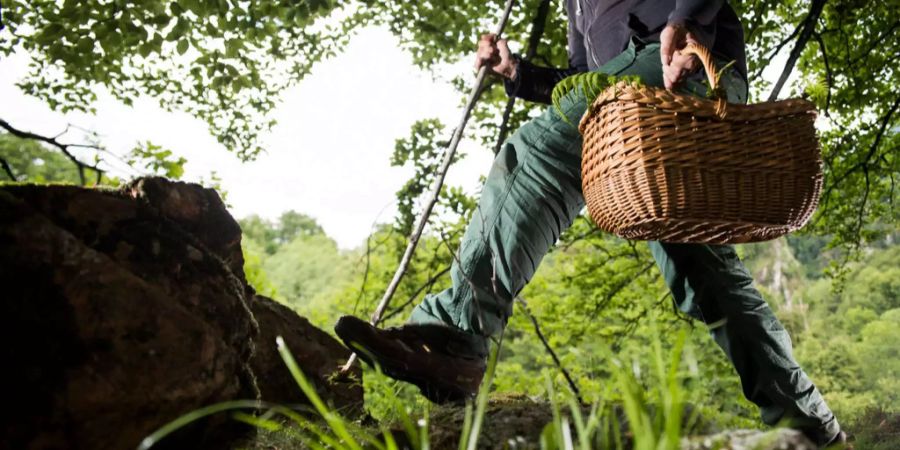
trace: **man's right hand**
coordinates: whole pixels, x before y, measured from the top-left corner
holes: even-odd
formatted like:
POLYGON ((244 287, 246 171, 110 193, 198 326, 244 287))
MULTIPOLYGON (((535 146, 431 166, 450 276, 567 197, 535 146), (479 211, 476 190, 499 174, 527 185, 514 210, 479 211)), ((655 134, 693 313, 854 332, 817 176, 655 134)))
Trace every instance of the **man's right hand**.
POLYGON ((476 56, 475 69, 478 70, 483 66, 487 66, 489 72, 507 79, 514 79, 518 63, 515 58, 511 55, 506 39, 497 39, 497 35, 492 33, 481 35, 476 56))

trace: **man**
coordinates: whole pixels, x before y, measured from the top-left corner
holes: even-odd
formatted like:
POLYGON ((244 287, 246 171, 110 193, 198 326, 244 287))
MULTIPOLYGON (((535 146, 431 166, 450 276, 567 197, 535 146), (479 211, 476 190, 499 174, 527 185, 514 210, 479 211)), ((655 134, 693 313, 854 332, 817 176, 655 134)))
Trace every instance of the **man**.
MULTIPOLYGON (((519 129, 503 146, 494 161, 477 208, 460 245, 458 258, 451 271, 452 287, 423 300, 404 327, 380 330, 355 317, 342 317, 335 331, 365 362, 378 363, 387 375, 416 384, 431 401, 455 401, 475 395, 484 373, 489 337, 500 333, 512 311, 513 299, 533 276, 540 260, 584 207, 580 181, 581 137, 575 127, 588 106, 580 91, 565 96, 561 106, 570 123, 563 121, 552 107, 519 129)), ((730 102, 747 102, 746 62, 742 28, 734 11, 723 1, 685 0, 567 0, 569 69, 540 68, 511 55, 506 42, 485 34, 479 43, 476 68, 487 65, 492 73, 505 79, 508 94, 548 104, 554 84, 571 74, 594 70, 613 75, 637 75, 647 84, 705 96, 697 61, 676 51, 693 41, 706 45, 720 60, 736 62, 721 78, 730 102)), ((837 421, 810 380, 793 359, 790 338, 752 283, 752 278, 730 245, 701 245, 648 242, 653 255, 679 308, 708 325, 712 336, 730 358, 741 379, 745 396, 759 406, 763 422, 772 425, 784 421, 822 446, 844 439, 837 421)))

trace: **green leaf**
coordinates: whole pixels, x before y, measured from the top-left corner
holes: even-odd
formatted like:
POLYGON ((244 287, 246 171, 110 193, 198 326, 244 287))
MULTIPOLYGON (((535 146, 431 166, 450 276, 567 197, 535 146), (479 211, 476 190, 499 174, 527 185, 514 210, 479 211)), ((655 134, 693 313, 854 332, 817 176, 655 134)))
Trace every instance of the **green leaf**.
POLYGON ((182 39, 178 42, 177 47, 177 52, 181 55, 182 55, 187 51, 189 47, 189 43, 187 39, 182 39))
POLYGON ((151 43, 144 43, 139 46, 138 51, 141 56, 145 58, 149 56, 153 51, 153 47, 151 43))
POLYGON ((229 39, 225 44, 226 49, 225 53, 226 57, 233 58, 238 57, 243 49, 243 41, 239 39, 229 39))
POLYGON ((90 52, 94 46, 94 40, 87 36, 82 36, 79 40, 76 47, 79 52, 86 53, 90 52))
POLYGON ((44 28, 36 37, 35 39, 38 43, 42 44, 46 44, 54 41, 60 37, 65 31, 65 29, 61 24, 57 23, 51 23, 44 28))

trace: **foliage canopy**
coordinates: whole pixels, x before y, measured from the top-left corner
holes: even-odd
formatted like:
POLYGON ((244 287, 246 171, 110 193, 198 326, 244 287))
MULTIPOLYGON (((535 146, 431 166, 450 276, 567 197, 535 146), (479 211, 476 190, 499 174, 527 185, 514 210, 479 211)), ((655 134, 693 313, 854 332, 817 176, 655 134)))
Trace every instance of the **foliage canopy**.
POLYGON ((130 104, 142 95, 154 97, 166 110, 182 110, 206 121, 219 142, 245 159, 251 159, 262 150, 257 142, 259 134, 274 125, 267 115, 275 105, 280 91, 304 78, 315 63, 337 51, 346 39, 342 28, 319 21, 337 8, 337 2, 330 0, 213 0, 154 0, 138 2, 123 0, 11 0, 3 2, 3 29, 0 33, 0 54, 7 56, 20 51, 31 57, 29 74, 17 84, 21 89, 60 111, 89 111, 97 97, 96 90, 100 85, 125 104, 130 104))

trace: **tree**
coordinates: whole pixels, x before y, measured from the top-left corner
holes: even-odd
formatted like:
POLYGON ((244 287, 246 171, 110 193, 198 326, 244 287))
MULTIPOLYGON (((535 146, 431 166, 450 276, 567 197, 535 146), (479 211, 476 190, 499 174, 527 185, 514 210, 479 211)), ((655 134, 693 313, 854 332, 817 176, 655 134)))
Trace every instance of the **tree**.
MULTIPOLYGON (((55 138, 49 138, 52 144, 48 145, 44 139, 21 138, 11 134, 0 133, 0 166, 6 179, 13 181, 28 181, 38 183, 65 183, 85 185, 88 180, 87 175, 91 175, 94 183, 98 185, 117 185, 122 181, 118 178, 106 176, 105 171, 94 165, 78 163, 72 164, 73 159, 49 148, 69 147, 69 144, 62 144, 55 138)), ((119 166, 128 170, 133 174, 162 176, 174 179, 180 179, 183 173, 183 167, 186 162, 185 158, 175 156, 171 150, 165 149, 149 142, 139 143, 126 155, 116 158, 119 166)), ((98 143, 94 148, 98 151, 106 152, 98 143)))
POLYGON ((32 140, 24 140, 5 134, 0 134, 0 162, 3 166, 4 179, 12 181, 21 181, 28 180, 41 183, 52 182, 66 182, 75 184, 79 182, 78 172, 75 166, 61 154, 50 150, 32 140))
POLYGON ((91 111, 100 86, 126 104, 130 104, 140 95, 155 97, 163 109, 184 111, 204 120, 218 141, 243 159, 251 159, 262 150, 257 143, 258 134, 272 127, 273 121, 267 116, 274 106, 281 91, 302 79, 317 61, 335 53, 346 40, 348 27, 356 22, 354 15, 334 24, 321 23, 323 19, 339 7, 334 0, 214 0, 153 0, 135 3, 122 0, 27 0, 3 1, 0 54, 25 53, 31 57, 29 74, 18 83, 19 88, 59 111, 91 111))
POLYGON ((325 235, 324 231, 314 218, 291 210, 285 212, 274 222, 264 219, 257 215, 251 215, 239 220, 243 235, 247 239, 255 242, 269 255, 273 255, 284 245, 299 237, 305 237, 325 235))

